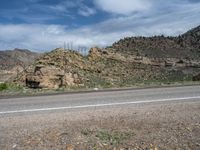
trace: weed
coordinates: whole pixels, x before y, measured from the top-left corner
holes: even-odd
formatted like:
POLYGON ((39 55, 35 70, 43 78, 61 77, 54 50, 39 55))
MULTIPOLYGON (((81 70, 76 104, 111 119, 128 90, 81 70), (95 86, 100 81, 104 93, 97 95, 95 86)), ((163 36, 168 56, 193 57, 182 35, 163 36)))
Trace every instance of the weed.
POLYGON ((84 129, 81 131, 81 135, 82 134, 86 136, 93 134, 92 133, 92 131, 88 129, 84 129))
POLYGON ((123 141, 131 137, 132 134, 127 132, 121 132, 117 131, 113 132, 104 131, 102 130, 103 131, 98 131, 96 135, 96 137, 100 139, 102 141, 108 144, 114 145, 118 145, 119 144, 123 141))

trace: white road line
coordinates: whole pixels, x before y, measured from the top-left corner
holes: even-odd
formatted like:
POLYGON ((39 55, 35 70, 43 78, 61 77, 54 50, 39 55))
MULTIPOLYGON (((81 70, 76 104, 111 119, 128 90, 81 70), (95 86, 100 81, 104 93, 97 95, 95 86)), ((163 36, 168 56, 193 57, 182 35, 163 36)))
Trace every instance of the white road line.
POLYGON ((128 102, 112 103, 102 104, 86 105, 74 106, 58 107, 46 108, 34 109, 20 110, 8 111, 0 112, 0 115, 7 114, 21 113, 30 112, 48 111, 56 110, 73 109, 84 108, 97 107, 110 106, 125 105, 130 104, 134 104, 151 103, 159 102, 174 101, 188 100, 193 99, 199 99, 200 101, 200 96, 197 96, 193 97, 177 98, 162 99, 152 100, 135 101, 133 102, 128 102))

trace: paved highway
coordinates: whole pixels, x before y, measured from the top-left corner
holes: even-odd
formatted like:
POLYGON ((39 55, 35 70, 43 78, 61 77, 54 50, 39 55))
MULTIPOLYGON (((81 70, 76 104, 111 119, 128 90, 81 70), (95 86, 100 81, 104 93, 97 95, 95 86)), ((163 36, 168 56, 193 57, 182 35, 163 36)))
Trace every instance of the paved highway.
POLYGON ((127 106, 139 104, 165 103, 184 102, 189 102, 200 101, 200 86, 188 86, 184 87, 177 87, 163 88, 141 89, 134 89, 114 91, 109 91, 95 92, 87 93, 67 94, 44 96, 28 97, 18 98, 0 99, 0 116, 5 115, 18 115, 24 113, 40 113, 49 111, 53 112, 66 110, 73 109, 79 109, 81 112, 81 109, 89 109, 93 107, 104 107, 127 106))

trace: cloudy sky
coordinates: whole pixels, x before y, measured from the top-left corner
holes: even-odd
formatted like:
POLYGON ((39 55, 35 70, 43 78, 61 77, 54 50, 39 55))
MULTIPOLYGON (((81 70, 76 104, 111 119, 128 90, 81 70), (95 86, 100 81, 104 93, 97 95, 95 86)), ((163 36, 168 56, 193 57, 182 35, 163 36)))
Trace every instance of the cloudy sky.
POLYGON ((105 46, 110 45, 121 38, 128 36, 148 36, 165 34, 163 35, 178 35, 196 26, 200 25, 200 0, 0 0, 0 50, 6 49, 23 48, 39 51, 44 51, 54 49, 54 48, 63 46, 64 42, 69 43, 73 42, 73 47, 84 46, 88 47, 95 46, 105 46))

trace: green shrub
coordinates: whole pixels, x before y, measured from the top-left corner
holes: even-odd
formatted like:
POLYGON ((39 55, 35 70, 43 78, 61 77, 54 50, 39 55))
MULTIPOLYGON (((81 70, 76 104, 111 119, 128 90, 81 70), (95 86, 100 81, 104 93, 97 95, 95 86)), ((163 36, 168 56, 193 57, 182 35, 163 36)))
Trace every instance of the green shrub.
POLYGON ((0 86, 0 91, 19 91, 23 90, 23 87, 19 85, 15 84, 3 83, 1 83, 0 86))
POLYGON ((8 89, 8 85, 5 83, 0 83, 0 91, 7 90, 8 89))

